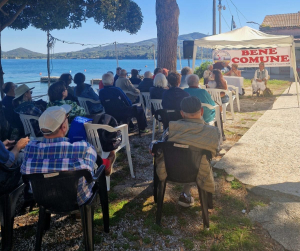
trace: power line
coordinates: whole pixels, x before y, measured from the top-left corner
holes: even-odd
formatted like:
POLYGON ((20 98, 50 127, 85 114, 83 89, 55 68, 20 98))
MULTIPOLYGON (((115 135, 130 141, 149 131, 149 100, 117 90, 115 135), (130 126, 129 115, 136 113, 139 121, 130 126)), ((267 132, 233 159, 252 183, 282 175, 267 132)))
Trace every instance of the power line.
POLYGON ((224 14, 221 14, 223 18, 229 29, 230 30, 231 29, 228 24, 226 20, 223 15, 224 14))
POLYGON ((229 13, 230 11, 231 16, 233 16, 229 5, 228 0, 226 0, 228 8, 229 8, 229 13))
POLYGON ((246 20, 247 22, 248 20, 244 15, 237 7, 233 2, 234 1, 230 0, 231 2, 235 7, 237 11, 237 14, 239 11, 246 20))

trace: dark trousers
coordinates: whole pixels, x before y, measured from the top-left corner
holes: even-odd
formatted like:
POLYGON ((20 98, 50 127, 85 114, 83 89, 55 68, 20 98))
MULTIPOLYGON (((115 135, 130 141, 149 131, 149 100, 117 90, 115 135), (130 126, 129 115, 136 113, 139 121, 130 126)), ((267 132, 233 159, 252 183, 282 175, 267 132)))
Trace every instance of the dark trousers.
POLYGON ((147 120, 144 111, 142 107, 132 106, 130 110, 128 108, 127 113, 127 115, 130 117, 135 117, 137 121, 139 130, 145 130, 147 126, 147 120))

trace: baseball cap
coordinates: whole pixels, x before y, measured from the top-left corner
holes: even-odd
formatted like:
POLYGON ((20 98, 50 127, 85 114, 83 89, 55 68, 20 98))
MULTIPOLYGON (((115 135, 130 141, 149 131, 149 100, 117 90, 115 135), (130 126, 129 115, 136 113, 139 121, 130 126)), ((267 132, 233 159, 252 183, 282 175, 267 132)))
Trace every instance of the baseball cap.
POLYGON ((33 89, 36 87, 29 88, 27 85, 23 84, 19 86, 15 89, 15 98, 13 99, 16 99, 23 95, 24 94, 28 91, 33 89))
POLYGON ((65 104, 61 106, 53 106, 46 109, 39 118, 39 126, 43 134, 46 134, 50 134, 58 129, 66 119, 66 115, 70 112, 72 108, 70 105, 65 104), (51 132, 43 133, 43 129, 49 130, 51 132))
POLYGON ((201 102, 198 98, 193 96, 189 96, 189 97, 184 98, 181 102, 180 106, 182 111, 186 113, 190 113, 191 114, 196 113, 200 110, 202 106, 201 107, 201 102))

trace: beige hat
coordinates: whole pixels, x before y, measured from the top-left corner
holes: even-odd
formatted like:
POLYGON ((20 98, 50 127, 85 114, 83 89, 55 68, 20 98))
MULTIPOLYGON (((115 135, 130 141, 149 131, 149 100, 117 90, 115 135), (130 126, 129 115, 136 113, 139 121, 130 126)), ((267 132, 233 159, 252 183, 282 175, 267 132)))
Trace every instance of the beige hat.
MULTIPOLYGON (((66 114, 67 114, 71 111, 72 107, 69 105, 65 104, 61 106, 53 106, 46 109, 39 118, 39 126, 42 132, 43 132, 42 129, 45 129, 51 131, 51 133, 57 130, 62 124, 65 120, 66 118, 66 114)), ((49 133, 43 133, 45 134, 51 134, 49 133)))
POLYGON ((30 88, 26 85, 25 84, 18 86, 15 90, 15 98, 13 99, 17 99, 18 98, 24 94, 28 91, 34 89, 35 87, 30 88))

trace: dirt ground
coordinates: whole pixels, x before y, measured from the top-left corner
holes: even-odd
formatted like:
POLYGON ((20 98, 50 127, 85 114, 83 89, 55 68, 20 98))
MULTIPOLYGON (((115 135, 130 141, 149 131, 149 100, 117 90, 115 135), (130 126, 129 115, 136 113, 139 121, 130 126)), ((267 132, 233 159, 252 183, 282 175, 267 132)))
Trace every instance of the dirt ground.
MULTIPOLYGON (((168 185, 165 196, 162 223, 161 227, 155 224, 156 205, 152 197, 153 160, 148 151, 148 147, 151 140, 151 131, 140 139, 138 135, 130 135, 130 141, 134 170, 137 178, 131 179, 125 151, 120 151, 117 155, 117 159, 111 179, 111 189, 109 193, 110 209, 110 233, 106 235, 103 231, 101 208, 95 208, 95 250, 245 250, 285 250, 282 246, 270 238, 269 234, 259 225, 251 222, 247 216, 248 212, 257 205, 263 206, 269 203, 265 199, 249 193, 243 184, 236 180, 230 182, 226 181, 227 174, 223 171, 214 170, 216 186, 216 193, 214 197, 214 209, 210 210, 210 231, 203 229, 200 204, 196 186, 192 190, 192 195, 195 200, 195 205, 190 208, 183 208, 176 203, 183 186, 175 185, 168 185)), ((288 87, 289 83, 285 82, 268 86, 273 90, 274 97, 252 97, 250 85, 246 81, 245 86, 246 95, 240 98, 241 112, 235 112, 235 117, 233 121, 228 106, 227 113, 227 120, 224 127, 227 140, 221 145, 227 152, 274 102, 279 95, 288 87)), ((81 222, 76 220, 69 216, 52 215, 51 228, 45 234, 43 238, 42 250, 84 250, 81 222)), ((38 207, 31 212, 22 213, 18 211, 14 226, 14 250, 34 250, 36 229, 36 224, 38 220, 38 207)), ((219 156, 213 160, 212 166, 223 157, 219 156)), ((153 127, 150 119, 148 128, 153 127)), ((160 139, 158 132, 155 139, 160 139)))

